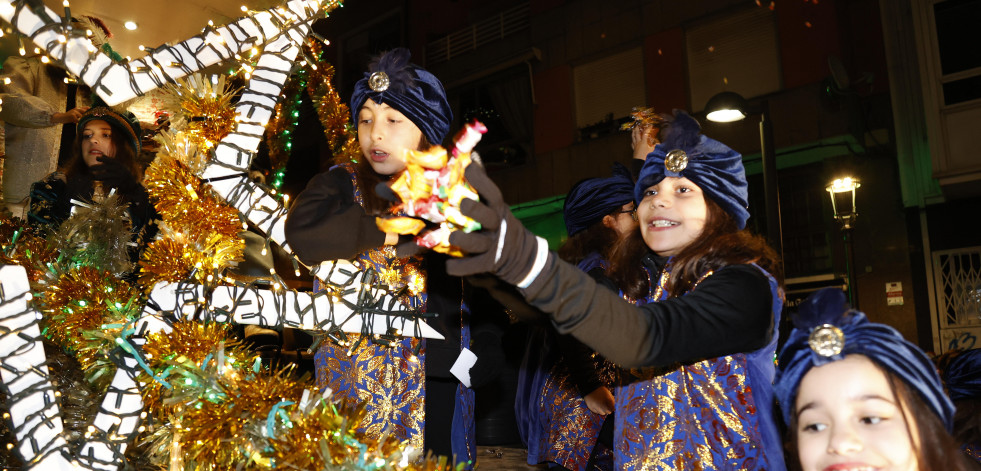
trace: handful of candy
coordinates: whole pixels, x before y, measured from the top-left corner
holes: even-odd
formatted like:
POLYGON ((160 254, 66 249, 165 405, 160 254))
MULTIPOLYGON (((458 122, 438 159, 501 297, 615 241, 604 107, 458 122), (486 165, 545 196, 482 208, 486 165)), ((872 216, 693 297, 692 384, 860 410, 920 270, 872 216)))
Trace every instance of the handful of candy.
POLYGON ((469 232, 481 229, 479 223, 461 213, 459 207, 464 198, 478 199, 478 195, 464 179, 464 171, 471 161, 471 152, 487 129, 481 122, 475 121, 471 124, 466 124, 454 138, 454 146, 448 154, 446 149, 437 146, 427 151, 409 151, 406 156, 406 168, 390 185, 393 192, 398 195, 402 203, 393 209, 405 215, 389 218, 377 218, 376 223, 379 229, 385 232, 416 236, 415 241, 417 245, 454 256, 461 256, 463 252, 448 243, 450 233, 457 230, 469 232), (439 225, 433 230, 422 232, 427 226, 425 220, 439 225))

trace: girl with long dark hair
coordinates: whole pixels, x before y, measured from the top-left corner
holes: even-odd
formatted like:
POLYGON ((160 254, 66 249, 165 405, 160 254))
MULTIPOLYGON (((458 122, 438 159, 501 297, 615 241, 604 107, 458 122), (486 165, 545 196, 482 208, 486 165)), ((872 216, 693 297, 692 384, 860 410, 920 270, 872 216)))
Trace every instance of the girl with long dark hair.
POLYGON ((460 209, 483 225, 481 232, 451 234, 450 242, 466 251, 469 256, 448 262, 448 271, 455 274, 490 272, 516 287, 529 303, 550 315, 559 332, 571 334, 620 366, 650 368, 636 372, 637 381, 617 393, 616 419, 621 440, 616 446, 617 469, 784 469, 781 438, 772 412, 772 383, 779 316, 782 305, 779 260, 762 239, 745 231, 748 192, 741 154, 701 134, 699 124, 685 113, 676 113, 643 165, 634 192, 641 234, 633 240, 635 251, 625 248, 612 261, 614 272, 629 273, 619 279, 633 287, 624 291, 638 306, 600 286, 587 275, 549 252, 546 244, 525 229, 504 204, 498 189, 478 165, 469 166, 466 179, 477 189, 482 201, 465 200, 460 209))

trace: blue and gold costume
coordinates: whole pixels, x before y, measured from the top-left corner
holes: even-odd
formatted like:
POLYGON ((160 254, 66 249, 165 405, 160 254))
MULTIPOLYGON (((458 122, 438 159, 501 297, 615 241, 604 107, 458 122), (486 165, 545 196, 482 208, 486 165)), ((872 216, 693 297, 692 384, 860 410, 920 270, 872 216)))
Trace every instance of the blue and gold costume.
MULTIPOLYGON (((617 378, 618 370, 613 364, 596 355, 590 355, 588 361, 568 364, 560 343, 553 329, 537 329, 529 343, 529 353, 523 362, 518 384, 524 383, 533 392, 527 397, 516 397, 516 410, 528 449, 528 464, 535 464, 547 462, 555 463, 569 470, 578 471, 586 469, 606 416, 591 412, 584 401, 584 392, 570 376, 570 368, 586 368, 595 371, 595 375, 601 383, 612 390, 617 378)), ((612 457, 607 449, 601 450, 593 462, 599 469, 612 469, 612 457)), ((588 273, 605 263, 597 255, 581 261, 579 268, 588 273)))
MULTIPOLYGON (((780 437, 773 421, 760 418, 772 416, 773 408, 771 384, 774 374, 773 359, 778 338, 774 335, 767 345, 750 353, 741 353, 661 368, 632 369, 630 380, 618 388, 616 395, 616 420, 614 432, 616 470, 670 469, 783 469, 782 456, 767 456, 767 452, 779 451, 780 437)), ((761 269, 768 279, 772 296, 774 325, 778 324, 782 304, 776 279, 761 269)), ((646 304, 660 301, 668 297, 664 286, 669 274, 663 271, 649 297, 637 304, 646 304)), ((710 271, 702 280, 712 275, 710 271)))
MULTIPOLYGON (((419 449, 424 448, 440 455, 455 455, 457 462, 475 461, 474 395, 449 372, 463 347, 470 348, 469 311, 463 302, 463 281, 445 274, 445 255, 430 253, 414 259, 397 259, 394 248, 385 246, 387 234, 377 227, 376 216, 388 214, 391 203, 374 196, 376 184, 389 178, 399 171, 396 165, 377 168, 365 159, 359 163, 343 164, 313 177, 292 205, 284 227, 285 237, 301 261, 310 266, 326 260, 352 259, 363 268, 374 268, 387 285, 408 288, 405 304, 438 315, 426 321, 446 339, 403 339, 390 347, 363 343, 354 349, 332 344, 323 346, 315 357, 319 386, 332 388, 334 394, 365 403, 367 412, 358 429, 372 437, 387 433, 419 449), (420 347, 418 358, 412 356, 413 348, 420 347), (430 401, 426 396, 441 398, 430 401)), ((441 82, 433 74, 411 63, 409 50, 397 47, 373 60, 363 78, 355 83, 350 103, 351 119, 356 123, 367 100, 399 111, 423 135, 418 147, 441 144, 449 130, 453 114, 441 82)), ((382 132, 371 139, 388 138, 382 132)))
MULTIPOLYGON (((617 367, 572 337, 559 335, 551 327, 535 333, 542 337, 540 342, 532 338, 519 375, 519 390, 528 391, 527 397, 518 396, 515 406, 520 429, 528 448, 528 464, 551 462, 573 471, 592 469, 612 469, 611 430, 613 416, 593 413, 584 399, 601 388, 613 392, 619 371, 617 367)), ((622 164, 614 164, 611 177, 585 179, 578 182, 568 192, 563 205, 563 218, 569 238, 563 247, 567 260, 577 262, 577 267, 615 292, 617 287, 605 276, 609 264, 604 258, 621 232, 636 230, 634 222, 630 221, 622 227, 617 222, 625 206, 633 204, 633 181, 629 171, 622 164), (611 228, 607 220, 615 221, 611 228)))
MULTIPOLYGON (((387 431, 399 440, 421 450, 424 446, 423 433, 425 426, 425 387, 427 355, 426 339, 404 338, 391 347, 363 341, 355 349, 328 341, 315 354, 317 385, 320 389, 330 388, 335 396, 366 404, 366 412, 357 430, 369 437, 378 437, 387 431), (411 352, 421 342, 418 357, 411 352)), ((402 300, 411 307, 426 310, 426 274, 421 268, 422 258, 396 259, 393 246, 366 250, 353 260, 361 269, 374 268, 393 289, 407 288, 408 295, 402 300)), ((459 384, 453 413, 452 450, 460 461, 473 460, 475 456, 474 401, 473 390, 459 384)), ((460 347, 470 347, 469 321, 465 306, 461 306, 460 327, 460 347)), ((361 205, 361 195, 354 178, 354 167, 350 163, 339 166, 351 174, 355 200, 361 205)), ((450 318, 452 313, 439 313, 450 318)))
MULTIPOLYGON (((625 292, 646 302, 633 304, 549 252, 496 201, 497 193, 479 169, 467 172, 471 182, 508 225, 495 236, 517 247, 496 258, 481 254, 454 265, 455 273, 467 273, 493 260, 492 272, 515 286, 529 304, 550 315, 558 333, 570 334, 620 366, 657 368, 644 372, 639 381, 619 389, 616 399, 618 469, 671 470, 785 469, 782 444, 773 412, 773 362, 782 297, 773 271, 779 269, 779 259, 760 237, 744 232, 748 216, 748 188, 741 154, 701 134, 698 122, 679 111, 662 132, 661 141, 647 156, 633 191, 642 232, 610 273, 625 292), (659 182, 672 177, 670 188, 704 200, 703 232, 694 240, 663 248, 661 254, 652 252, 659 238, 650 239, 652 230, 700 221, 698 213, 664 215, 675 199, 658 197, 659 182), (638 269, 623 274, 617 268, 640 262, 638 269), (528 246, 536 248, 533 264, 527 260, 528 246), (667 256, 673 256, 672 266, 665 270, 667 256), (655 285, 651 286, 652 274, 658 274, 655 285)), ((456 236, 455 241, 481 247, 478 236, 456 236)))

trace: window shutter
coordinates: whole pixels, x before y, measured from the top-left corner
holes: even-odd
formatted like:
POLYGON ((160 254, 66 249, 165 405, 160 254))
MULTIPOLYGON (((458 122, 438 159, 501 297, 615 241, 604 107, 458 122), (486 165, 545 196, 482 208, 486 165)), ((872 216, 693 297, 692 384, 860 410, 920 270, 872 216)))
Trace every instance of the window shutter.
POLYGON ((612 113, 614 120, 628 116, 633 107, 644 106, 646 102, 644 79, 643 59, 641 47, 628 50, 574 68, 574 89, 576 108, 576 119, 577 127, 581 128, 601 121, 608 115, 612 113))
POLYGON ((752 8, 740 13, 690 28, 686 32, 686 41, 689 81, 693 110, 701 110, 712 96, 721 91, 734 91, 747 98, 768 94, 779 90, 781 85, 779 56, 776 40, 775 16, 768 8, 752 8))

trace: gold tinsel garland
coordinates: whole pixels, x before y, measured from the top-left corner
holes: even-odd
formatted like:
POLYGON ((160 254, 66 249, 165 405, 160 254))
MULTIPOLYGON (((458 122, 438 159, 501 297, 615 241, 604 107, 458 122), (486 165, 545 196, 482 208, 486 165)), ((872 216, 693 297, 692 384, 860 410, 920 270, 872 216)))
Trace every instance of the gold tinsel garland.
MULTIPOLYGON (((340 163, 357 159, 361 154, 354 130, 350 127, 349 112, 349 107, 344 104, 332 83, 334 72, 333 65, 326 63, 320 63, 310 73, 310 78, 307 82, 307 91, 312 98, 326 137, 334 156, 335 163, 340 163)), ((322 55, 321 44, 312 40, 308 40, 307 45, 311 56, 319 59, 322 55)))
POLYGON ((283 168, 289 157, 291 136, 295 126, 294 113, 298 113, 299 95, 305 91, 310 96, 336 163, 356 160, 360 154, 360 148, 354 130, 350 127, 349 108, 343 102, 333 85, 334 69, 332 65, 321 61, 322 50, 321 43, 313 39, 308 39, 302 50, 304 55, 309 58, 298 72, 289 80, 284 88, 283 98, 276 106, 273 117, 268 124, 266 133, 270 159, 273 169, 283 168))
POLYGON ((187 281, 193 275, 193 280, 199 283, 213 285, 216 275, 234 262, 241 260, 245 242, 240 238, 233 239, 214 233, 201 235, 193 238, 182 233, 177 233, 167 226, 161 226, 162 237, 148 245, 141 260, 140 283, 145 286, 152 286, 159 282, 178 282, 187 281))
POLYGON ((299 95, 302 89, 303 78, 306 74, 306 69, 302 69, 289 79, 284 86, 282 93, 283 98, 275 106, 272 117, 267 125, 266 138, 271 169, 283 169, 290 156, 290 148, 286 145, 290 135, 294 132, 296 123, 295 119, 298 115, 299 95))
POLYGON ((171 155, 159 155, 147 170, 144 185, 162 218, 169 225, 186 234, 207 234, 212 233, 231 238, 239 238, 239 234, 243 229, 243 224, 238 211, 228 205, 218 197, 212 189, 198 178, 186 164, 171 155))
POLYGON ((34 301, 36 309, 42 314, 41 327, 45 335, 67 351, 75 353, 78 360, 86 369, 93 367, 100 355, 105 354, 117 346, 109 339, 121 331, 124 326, 139 313, 139 293, 123 281, 115 278, 112 273, 81 265, 62 271, 52 269, 48 277, 50 281, 44 284, 34 301), (109 336, 94 335, 93 332, 103 332, 109 336))
POLYGON ((174 111, 171 120, 171 127, 185 133, 191 143, 204 149, 209 149, 219 142, 233 130, 235 125, 235 110, 232 102, 241 88, 233 89, 225 83, 225 75, 215 75, 213 81, 198 72, 179 79, 173 84, 168 84, 162 97, 162 108, 174 111))
POLYGON ((47 264, 57 260, 57 250, 52 246, 31 227, 23 225, 21 220, 13 220, 5 215, 0 215, 0 264, 23 266, 27 272, 28 278, 32 285, 46 278, 46 274, 49 270, 47 264))
POLYGON ((238 235, 244 229, 238 211, 222 201, 209 186, 202 182, 180 158, 187 155, 175 154, 186 147, 171 142, 163 146, 168 152, 159 154, 147 171, 145 185, 165 223, 160 226, 161 232, 157 240, 149 244, 142 257, 140 280, 144 286, 152 286, 160 281, 177 282, 187 279, 194 269, 194 279, 200 283, 209 283, 225 268, 242 259, 246 242, 238 235))

